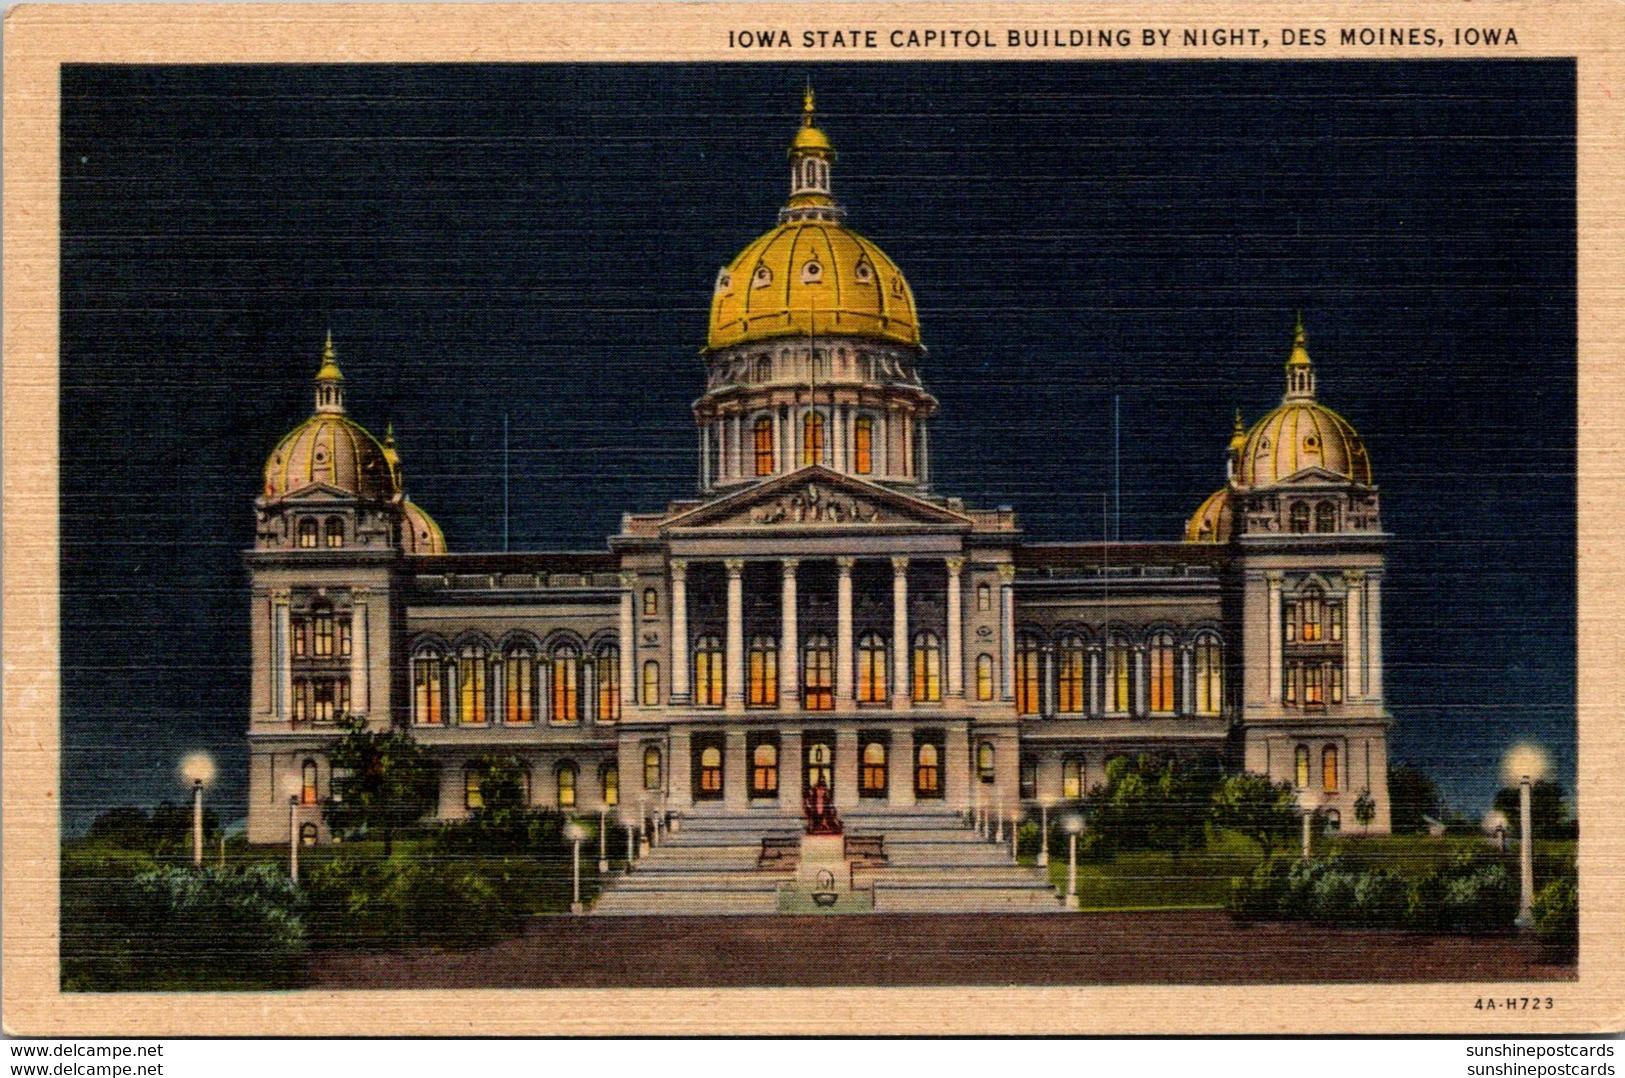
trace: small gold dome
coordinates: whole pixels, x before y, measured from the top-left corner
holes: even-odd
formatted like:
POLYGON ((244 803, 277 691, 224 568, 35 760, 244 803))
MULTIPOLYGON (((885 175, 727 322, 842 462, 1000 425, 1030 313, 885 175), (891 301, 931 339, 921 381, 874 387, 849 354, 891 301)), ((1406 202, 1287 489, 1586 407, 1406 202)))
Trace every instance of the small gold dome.
POLYGON ((710 316, 707 347, 712 350, 755 340, 825 334, 867 336, 909 346, 921 344, 913 295, 900 269, 877 245, 833 220, 790 220, 752 242, 718 275, 710 316))
POLYGON ((313 485, 323 485, 367 500, 388 501, 398 493, 394 472, 383 448, 369 432, 342 413, 321 413, 311 417, 283 438, 265 464, 263 493, 266 498, 279 498, 313 485))
POLYGON ((425 510, 408 498, 403 501, 403 511, 401 545, 404 553, 422 555, 447 553, 446 543, 441 529, 425 510))
POLYGON ((1185 541, 1191 543, 1227 543, 1233 535, 1233 497, 1229 488, 1222 488, 1208 497, 1188 521, 1185 531, 1185 541))

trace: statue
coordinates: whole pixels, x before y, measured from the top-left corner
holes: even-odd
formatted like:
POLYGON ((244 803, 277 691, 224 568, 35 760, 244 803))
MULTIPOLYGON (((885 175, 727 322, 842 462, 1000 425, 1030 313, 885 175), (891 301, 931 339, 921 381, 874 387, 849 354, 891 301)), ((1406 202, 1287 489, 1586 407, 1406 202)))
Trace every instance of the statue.
POLYGON ((805 834, 810 835, 842 835, 842 825, 833 806, 829 790, 821 774, 815 785, 808 789, 804 795, 804 814, 806 818, 805 834))

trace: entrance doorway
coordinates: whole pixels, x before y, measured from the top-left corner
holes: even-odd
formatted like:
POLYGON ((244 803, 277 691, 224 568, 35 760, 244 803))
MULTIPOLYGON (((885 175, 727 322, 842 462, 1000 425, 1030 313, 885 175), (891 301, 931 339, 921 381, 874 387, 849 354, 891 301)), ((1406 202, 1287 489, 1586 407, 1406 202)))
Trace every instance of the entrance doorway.
POLYGON ((809 791, 822 780, 833 801, 834 784, 833 748, 834 736, 826 733, 809 733, 804 736, 804 791, 809 791))

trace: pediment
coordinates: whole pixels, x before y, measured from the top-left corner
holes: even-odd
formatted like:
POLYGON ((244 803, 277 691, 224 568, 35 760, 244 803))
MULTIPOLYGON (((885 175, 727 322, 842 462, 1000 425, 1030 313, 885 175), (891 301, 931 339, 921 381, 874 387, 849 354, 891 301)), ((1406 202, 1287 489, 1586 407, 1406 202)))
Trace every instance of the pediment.
POLYGON ((966 515, 922 499, 838 473, 821 466, 813 466, 691 509, 665 520, 661 529, 811 529, 902 526, 970 527, 971 521, 966 515))
POLYGON ((1349 486, 1352 482, 1347 476, 1316 466, 1310 466, 1283 479, 1272 486, 1277 487, 1306 485, 1317 486, 1349 486))
POLYGON ((313 506, 345 504, 352 505, 358 502, 355 493, 320 482, 315 482, 283 495, 278 500, 281 504, 313 506))

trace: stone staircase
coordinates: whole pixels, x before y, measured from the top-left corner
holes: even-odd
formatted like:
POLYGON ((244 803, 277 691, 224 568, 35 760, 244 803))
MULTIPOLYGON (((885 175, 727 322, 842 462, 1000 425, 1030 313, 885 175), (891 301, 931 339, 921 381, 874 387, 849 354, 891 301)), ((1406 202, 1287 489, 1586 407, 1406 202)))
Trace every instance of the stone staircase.
MULTIPOLYGON (((882 913, 1062 912, 1064 908, 1039 870, 1014 864, 1008 843, 995 844, 965 825, 963 818, 952 811, 916 809, 884 813, 854 812, 841 816, 848 836, 882 836, 886 858, 883 863, 859 860, 838 883, 844 892, 850 884, 864 900, 860 907, 882 913)), ((781 894, 796 887, 796 859, 761 862, 764 837, 793 841, 803 831, 801 818, 763 813, 685 816, 678 831, 660 836, 660 844, 635 863, 633 871, 612 880, 590 912, 601 915, 674 915, 771 914, 781 910, 781 894)))

